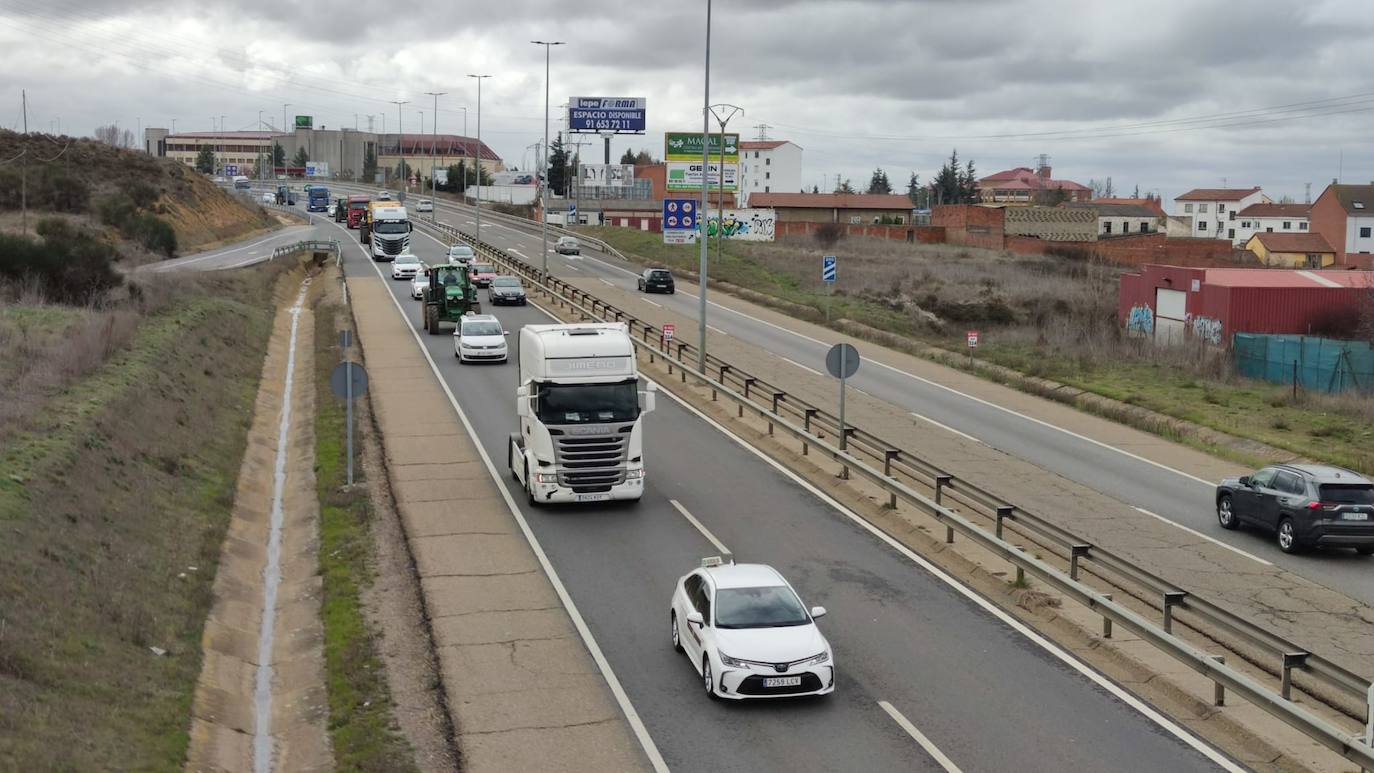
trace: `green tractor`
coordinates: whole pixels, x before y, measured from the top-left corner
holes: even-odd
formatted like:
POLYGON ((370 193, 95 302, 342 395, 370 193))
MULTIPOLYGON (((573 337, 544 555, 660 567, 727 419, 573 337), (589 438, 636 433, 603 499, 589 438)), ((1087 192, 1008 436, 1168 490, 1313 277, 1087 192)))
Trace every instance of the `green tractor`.
POLYGON ((466 266, 453 264, 431 266, 428 271, 428 284, 423 293, 424 322, 427 332, 432 335, 440 334, 444 322, 458 323, 466 312, 479 313, 480 309, 476 288, 472 283, 466 266))

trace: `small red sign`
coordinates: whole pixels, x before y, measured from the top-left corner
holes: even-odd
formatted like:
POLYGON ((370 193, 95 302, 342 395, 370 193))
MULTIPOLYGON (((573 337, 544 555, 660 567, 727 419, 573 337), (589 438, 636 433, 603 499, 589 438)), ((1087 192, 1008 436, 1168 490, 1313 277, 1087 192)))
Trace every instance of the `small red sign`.
POLYGON ((975 330, 969 330, 967 333, 967 344, 969 348, 977 348, 979 341, 979 332, 975 330))
POLYGON ((675 324, 671 323, 667 323, 662 326, 662 341, 666 344, 674 340, 675 334, 675 324))

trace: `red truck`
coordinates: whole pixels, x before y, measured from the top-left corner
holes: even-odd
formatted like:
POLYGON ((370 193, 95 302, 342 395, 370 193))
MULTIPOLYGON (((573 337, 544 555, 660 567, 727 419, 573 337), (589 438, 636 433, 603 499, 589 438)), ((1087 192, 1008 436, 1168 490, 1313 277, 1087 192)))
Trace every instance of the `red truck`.
POLYGON ((366 195, 349 195, 347 201, 347 227, 350 229, 357 229, 361 223, 366 214, 368 205, 370 201, 370 197, 366 195))

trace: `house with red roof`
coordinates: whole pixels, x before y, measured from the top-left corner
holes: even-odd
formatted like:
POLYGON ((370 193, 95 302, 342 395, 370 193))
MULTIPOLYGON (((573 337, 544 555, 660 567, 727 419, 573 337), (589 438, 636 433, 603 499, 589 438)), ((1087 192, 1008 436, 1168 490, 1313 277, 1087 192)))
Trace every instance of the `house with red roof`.
POLYGON ((1256 203, 1237 211, 1229 220, 1230 226, 1235 228, 1236 236, 1233 243, 1238 246, 1247 246, 1254 235, 1261 233, 1282 234, 1306 234, 1309 230, 1309 220, 1310 204, 1288 203, 1256 203))
POLYGON ((1053 205, 1065 202, 1082 202, 1091 200, 1091 189, 1077 182, 1066 180, 1057 180, 1052 177, 1050 165, 1045 164, 1034 170, 1024 166, 1002 171, 977 180, 977 186, 981 201, 986 204, 1000 204, 1026 206, 1041 204, 1053 205))
POLYGON ((1321 234, 1307 232, 1291 233, 1264 231, 1252 234, 1244 247, 1256 255, 1262 263, 1268 266, 1279 266, 1291 268, 1325 268, 1335 263, 1336 252, 1321 234))
POLYGON ((1261 190, 1259 186, 1248 188, 1194 189, 1175 198, 1175 215, 1190 220, 1191 237, 1228 239, 1235 243, 1238 237, 1235 217, 1240 211, 1254 204, 1273 202, 1261 190))

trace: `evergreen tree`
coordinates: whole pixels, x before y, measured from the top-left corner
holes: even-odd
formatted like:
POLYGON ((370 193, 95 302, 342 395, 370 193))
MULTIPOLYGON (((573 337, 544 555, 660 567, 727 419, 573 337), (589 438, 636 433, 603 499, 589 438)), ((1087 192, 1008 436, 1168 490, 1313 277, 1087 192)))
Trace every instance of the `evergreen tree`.
POLYGON ((309 155, 304 147, 300 147, 293 156, 292 161, 292 166, 299 167, 303 167, 309 162, 309 155))
POLYGON ((619 164, 636 164, 637 157, 634 151, 627 148, 626 150, 620 159, 619 164))
POLYGON ((980 196, 977 184, 977 177, 972 159, 967 161, 964 172, 961 179, 961 203, 969 204, 976 203, 980 200, 980 196))
POLYGON ((558 196, 563 196, 566 192, 568 180, 568 154, 560 135, 551 143, 550 160, 550 167, 548 171, 548 184, 552 193, 558 196))
POLYGON ((963 176, 961 172, 957 155, 956 149, 948 160, 941 168, 931 185, 934 204, 957 204, 964 203, 964 195, 963 176))
POLYGON ((195 165, 196 169, 201 172, 207 174, 215 173, 216 161, 212 146, 208 145, 202 145, 199 150, 196 158, 195 165))
POLYGON ((919 181, 919 176, 913 171, 909 178, 906 193, 913 207, 920 207, 923 196, 923 189, 919 181))
POLYGON ((851 183, 850 179, 846 178, 843 182, 838 185, 834 191, 834 193, 845 194, 852 194, 856 192, 851 183))
POLYGON ((872 175, 866 192, 869 194, 890 194, 892 191, 890 182, 888 177, 883 169, 880 167, 875 169, 872 175))
POLYGON ((365 152, 362 169, 363 182, 372 182, 375 178, 378 168, 377 156, 373 148, 369 145, 365 152))
POLYGON ((813 185, 813 189, 812 189, 811 193, 815 194, 819 194, 819 190, 818 185, 813 185))
POLYGON ((635 155, 635 159, 634 163, 638 165, 648 165, 657 163, 648 150, 641 150, 635 155))

